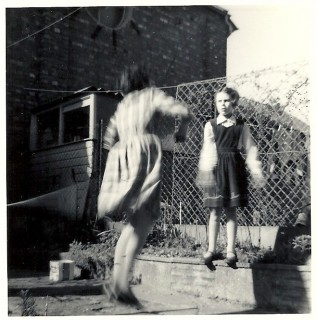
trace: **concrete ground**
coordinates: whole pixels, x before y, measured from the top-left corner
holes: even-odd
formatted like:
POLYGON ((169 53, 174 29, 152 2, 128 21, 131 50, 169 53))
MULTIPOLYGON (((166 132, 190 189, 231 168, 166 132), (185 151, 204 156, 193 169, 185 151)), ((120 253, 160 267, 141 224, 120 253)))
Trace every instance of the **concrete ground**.
POLYGON ((26 300, 21 298, 21 290, 28 290, 28 306, 33 315, 44 316, 74 316, 97 315, 130 315, 134 314, 187 315, 208 315, 231 314, 258 314, 269 313, 268 311, 256 310, 249 306, 237 304, 227 301, 215 300, 176 293, 169 294, 160 292, 159 289, 143 284, 133 286, 133 291, 143 305, 143 309, 138 310, 134 307, 112 302, 107 299, 102 293, 101 286, 103 281, 97 280, 79 280, 55 282, 51 282, 48 276, 41 275, 25 277, 21 274, 8 278, 8 316, 21 316, 23 310, 27 309, 26 304, 26 300))

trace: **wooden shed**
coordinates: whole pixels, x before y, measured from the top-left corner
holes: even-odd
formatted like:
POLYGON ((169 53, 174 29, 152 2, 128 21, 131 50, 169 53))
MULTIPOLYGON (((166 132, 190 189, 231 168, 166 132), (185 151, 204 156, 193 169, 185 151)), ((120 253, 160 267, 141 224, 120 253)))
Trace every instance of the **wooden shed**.
POLYGON ((97 195, 102 174, 101 159, 106 157, 106 150, 102 151, 101 144, 102 135, 112 114, 121 98, 120 94, 105 91, 93 87, 89 87, 75 93, 34 109, 31 116, 30 139, 30 172, 29 199, 23 203, 45 208, 49 211, 53 211, 72 220, 80 221, 84 218, 92 218, 95 213, 97 195))

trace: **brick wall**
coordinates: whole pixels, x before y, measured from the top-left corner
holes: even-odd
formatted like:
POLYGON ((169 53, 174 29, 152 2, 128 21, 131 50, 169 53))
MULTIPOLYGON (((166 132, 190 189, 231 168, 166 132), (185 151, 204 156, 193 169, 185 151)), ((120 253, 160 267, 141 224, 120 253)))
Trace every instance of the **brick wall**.
POLYGON ((103 28, 93 37, 97 24, 84 8, 33 36, 14 45, 10 45, 52 24, 77 8, 11 8, 6 10, 7 50, 7 60, 6 64, 7 78, 7 146, 8 202, 17 201, 23 198, 23 191, 27 186, 29 130, 30 109, 70 93, 60 91, 75 91, 91 85, 108 89, 116 89, 116 80, 124 65, 135 62, 145 61, 152 68, 152 77, 157 86, 173 86, 181 83, 226 76, 226 52, 229 27, 225 21, 225 13, 207 6, 191 6, 175 7, 137 7, 133 9, 133 19, 137 28, 130 23, 116 32, 115 37, 110 29, 103 28), (37 92, 26 88, 37 88, 42 90, 37 92))

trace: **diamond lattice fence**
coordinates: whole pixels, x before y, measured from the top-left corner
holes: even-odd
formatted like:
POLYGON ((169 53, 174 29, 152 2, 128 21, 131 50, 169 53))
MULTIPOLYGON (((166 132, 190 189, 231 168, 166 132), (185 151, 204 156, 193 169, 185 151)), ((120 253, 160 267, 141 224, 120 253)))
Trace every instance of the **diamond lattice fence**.
POLYGON ((171 191, 167 197, 166 186, 163 179, 163 191, 162 195, 163 209, 163 218, 173 223, 196 224, 206 224, 206 217, 202 204, 202 195, 195 185, 199 155, 202 144, 204 123, 216 115, 213 100, 215 91, 226 84, 238 90, 241 97, 239 105, 235 110, 235 115, 244 118, 258 147, 260 157, 267 181, 266 186, 260 190, 255 189, 251 179, 249 177, 249 207, 238 210, 239 225, 276 225, 283 226, 292 225, 295 221, 300 208, 310 202, 309 150, 310 146, 308 85, 307 64, 303 63, 294 65, 268 69, 227 79, 221 78, 178 85, 177 92, 177 99, 188 103, 195 117, 189 127, 188 138, 185 143, 178 143, 173 146, 173 157, 166 158, 164 166, 172 166, 171 191))
MULTIPOLYGON (((240 97, 239 106, 235 108, 235 115, 244 119, 250 128, 253 137, 258 147, 259 155, 267 181, 266 186, 260 190, 255 189, 252 181, 249 177, 249 206, 238 210, 238 219, 239 225, 255 225, 284 226, 293 225, 301 208, 310 202, 310 136, 308 87, 309 83, 308 74, 308 66, 305 62, 292 65, 277 67, 229 78, 220 78, 177 85, 177 90, 164 90, 179 100, 188 103, 194 115, 188 129, 188 137, 185 143, 174 143, 173 133, 176 123, 170 119, 159 119, 158 124, 158 131, 162 141, 163 150, 161 203, 162 219, 165 223, 182 224, 206 224, 207 217, 202 206, 202 194, 195 184, 199 156, 202 145, 204 125, 208 120, 216 115, 214 104, 214 93, 226 84, 238 90, 240 97)), ((102 155, 100 167, 103 173, 105 158, 102 155)), ((114 220, 124 219, 124 213, 120 213, 114 220)))

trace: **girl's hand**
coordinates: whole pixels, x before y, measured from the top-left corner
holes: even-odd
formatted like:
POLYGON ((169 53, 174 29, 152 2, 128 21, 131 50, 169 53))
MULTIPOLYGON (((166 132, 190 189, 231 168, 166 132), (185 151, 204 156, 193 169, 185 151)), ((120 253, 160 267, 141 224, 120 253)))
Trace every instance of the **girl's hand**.
POLYGON ((264 187, 266 184, 266 180, 262 174, 263 173, 254 173, 256 174, 252 174, 253 181, 255 186, 255 188, 259 189, 264 187))

